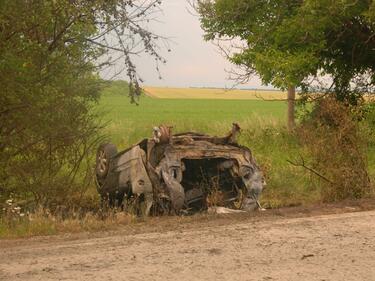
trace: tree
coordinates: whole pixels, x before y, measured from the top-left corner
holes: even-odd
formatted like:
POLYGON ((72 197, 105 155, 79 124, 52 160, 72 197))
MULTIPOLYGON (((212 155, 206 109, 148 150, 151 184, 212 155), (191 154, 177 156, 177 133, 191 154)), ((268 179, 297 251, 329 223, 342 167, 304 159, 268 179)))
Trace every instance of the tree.
POLYGON ((145 29, 145 24, 158 9, 160 1, 96 0, 16 0, 12 1, 0 0, 0 159, 0 196, 7 196, 11 193, 17 196, 49 205, 58 200, 63 203, 66 197, 81 190, 91 179, 91 160, 96 144, 100 139, 98 132, 100 128, 99 119, 94 109, 103 83, 97 73, 121 60, 129 78, 130 94, 133 102, 140 93, 139 80, 132 57, 146 51, 156 58, 157 63, 164 60, 156 53, 158 36, 145 29))
POLYGON ((198 0, 197 6, 206 40, 216 40, 239 39, 245 44, 230 54, 230 61, 239 66, 244 68, 246 78, 255 73, 260 76, 264 84, 270 84, 281 89, 289 89, 289 100, 292 96, 294 86, 300 87, 304 93, 316 91, 332 94, 339 100, 355 103, 362 94, 372 92, 375 81, 375 2, 370 0, 345 1, 319 0, 260 1, 254 0, 198 0))

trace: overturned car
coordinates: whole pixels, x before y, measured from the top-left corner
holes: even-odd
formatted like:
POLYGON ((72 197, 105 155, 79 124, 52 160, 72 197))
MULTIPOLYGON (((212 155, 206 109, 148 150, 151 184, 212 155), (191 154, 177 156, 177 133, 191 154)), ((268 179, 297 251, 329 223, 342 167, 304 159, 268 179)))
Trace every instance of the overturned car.
POLYGON ((191 213, 207 209, 212 206, 221 206, 234 209, 245 210, 254 210, 260 207, 258 200, 264 185, 263 176, 249 149, 237 144, 237 138, 240 128, 238 124, 234 123, 232 129, 227 136, 221 137, 210 136, 203 134, 190 132, 172 135, 170 127, 162 126, 154 128, 152 138, 143 140, 137 144, 125 150, 118 152, 114 144, 103 144, 98 148, 96 160, 96 178, 98 191, 104 201, 108 202, 112 206, 120 206, 126 208, 131 205, 140 213, 147 215, 152 214, 157 215, 175 213, 191 213))

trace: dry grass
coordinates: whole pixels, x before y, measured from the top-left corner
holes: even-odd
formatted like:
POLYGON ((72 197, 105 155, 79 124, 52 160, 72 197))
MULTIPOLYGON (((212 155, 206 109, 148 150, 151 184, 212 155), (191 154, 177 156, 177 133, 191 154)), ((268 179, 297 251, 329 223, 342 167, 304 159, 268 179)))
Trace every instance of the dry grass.
POLYGON ((112 230, 124 225, 128 225, 135 222, 140 219, 131 214, 113 210, 108 211, 105 214, 101 213, 96 214, 92 213, 80 214, 70 214, 67 218, 59 215, 53 215, 47 210, 40 209, 35 212, 21 217, 16 215, 4 216, 0 216, 0 239, 8 239, 26 237, 50 235, 61 233, 97 232, 98 231, 112 230))
POLYGON ((238 100, 259 100, 263 99, 268 100, 287 100, 286 92, 279 91, 265 90, 240 90, 236 89, 232 90, 215 88, 174 88, 152 87, 144 87, 146 95, 154 98, 167 99, 215 99, 238 100))

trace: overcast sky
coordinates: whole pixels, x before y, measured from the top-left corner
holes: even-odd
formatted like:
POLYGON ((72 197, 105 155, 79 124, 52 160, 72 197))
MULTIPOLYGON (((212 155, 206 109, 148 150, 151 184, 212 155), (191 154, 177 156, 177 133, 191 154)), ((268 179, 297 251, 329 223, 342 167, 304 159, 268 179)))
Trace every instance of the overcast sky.
MULTIPOLYGON (((167 60, 166 64, 160 67, 162 78, 161 80, 155 70, 153 59, 144 56, 137 61, 138 71, 146 86, 191 87, 229 87, 233 86, 233 81, 227 79, 229 74, 224 70, 229 70, 233 67, 219 52, 217 48, 212 43, 203 41, 203 32, 200 27, 199 19, 191 13, 191 9, 186 0, 163 0, 162 8, 162 12, 158 18, 159 22, 152 22, 150 27, 154 31, 161 35, 171 38, 170 47, 172 51, 169 53, 165 51, 164 56, 167 60)), ((259 79, 255 78, 242 87, 260 88, 261 86, 259 79)), ((126 79, 125 73, 119 78, 126 79)))

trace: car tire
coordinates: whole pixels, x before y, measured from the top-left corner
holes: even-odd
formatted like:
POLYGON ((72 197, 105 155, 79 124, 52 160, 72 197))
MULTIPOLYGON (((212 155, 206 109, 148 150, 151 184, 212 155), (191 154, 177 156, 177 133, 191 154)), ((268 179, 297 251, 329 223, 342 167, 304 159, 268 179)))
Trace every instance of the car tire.
POLYGON ((105 179, 108 173, 110 166, 110 162, 113 157, 117 154, 117 149, 115 145, 110 143, 106 143, 108 144, 103 144, 98 147, 96 158, 96 174, 98 181, 105 179))

